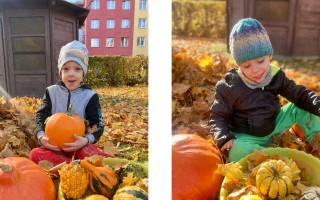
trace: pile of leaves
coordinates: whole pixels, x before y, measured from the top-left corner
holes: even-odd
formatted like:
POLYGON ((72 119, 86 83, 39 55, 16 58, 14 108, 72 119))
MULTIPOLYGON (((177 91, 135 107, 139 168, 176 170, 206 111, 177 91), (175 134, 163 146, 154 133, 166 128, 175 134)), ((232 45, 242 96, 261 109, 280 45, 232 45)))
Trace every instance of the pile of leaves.
MULTIPOLYGON (((148 162, 148 131, 147 127, 148 121, 148 93, 147 85, 139 85, 141 86, 128 87, 106 88, 100 88, 96 90, 99 95, 105 126, 105 131, 99 142, 95 143, 99 148, 106 153, 111 154, 117 157, 142 162, 148 162)), ((19 156, 28 157, 31 149, 39 145, 34 135, 35 123, 35 115, 41 103, 41 99, 25 97, 7 98, 9 97, 0 97, 0 158, 15 156, 19 156)))
POLYGON ((16 156, 28 157, 29 153, 32 148, 36 147, 39 144, 33 134, 35 127, 35 122, 34 122, 36 110, 37 110, 40 103, 39 99, 24 97, 19 97, 10 99, 6 97, 0 97, 0 158, 16 156))

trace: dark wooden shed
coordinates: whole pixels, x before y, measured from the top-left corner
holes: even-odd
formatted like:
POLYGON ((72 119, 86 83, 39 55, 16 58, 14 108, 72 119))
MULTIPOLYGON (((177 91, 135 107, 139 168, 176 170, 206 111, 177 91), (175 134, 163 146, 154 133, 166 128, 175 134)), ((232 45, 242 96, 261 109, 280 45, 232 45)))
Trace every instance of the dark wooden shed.
POLYGON ((56 82, 59 78, 57 64, 60 48, 67 43, 78 38, 78 30, 83 24, 89 12, 89 10, 61 0, 0 0, 0 82, 1 86, 0 95, 5 94, 5 91, 12 96, 42 97, 46 87, 56 82))
POLYGON ((227 9, 228 35, 229 35, 232 28, 235 23, 242 18, 251 17, 258 19, 265 27, 269 35, 276 55, 293 56, 299 57, 304 56, 320 57, 320 0, 227 0, 227 9))

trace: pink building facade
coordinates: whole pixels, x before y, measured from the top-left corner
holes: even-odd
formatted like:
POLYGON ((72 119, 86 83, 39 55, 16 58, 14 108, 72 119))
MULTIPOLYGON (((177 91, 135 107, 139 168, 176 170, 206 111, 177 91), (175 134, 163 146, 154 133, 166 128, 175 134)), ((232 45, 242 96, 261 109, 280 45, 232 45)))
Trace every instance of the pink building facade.
POLYGON ((90 9, 89 15, 87 16, 85 24, 82 28, 82 33, 79 34, 79 40, 85 43, 88 49, 91 56, 93 55, 97 56, 102 55, 112 55, 131 56, 133 47, 134 16, 134 12, 135 0, 84 0, 84 7, 90 9))

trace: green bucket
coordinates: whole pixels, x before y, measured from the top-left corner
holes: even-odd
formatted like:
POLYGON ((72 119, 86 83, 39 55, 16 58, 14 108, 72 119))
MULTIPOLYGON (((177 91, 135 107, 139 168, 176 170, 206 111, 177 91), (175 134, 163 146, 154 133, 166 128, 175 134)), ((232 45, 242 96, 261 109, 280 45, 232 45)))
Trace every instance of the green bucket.
MULTIPOLYGON (((266 154, 271 155, 276 154, 280 156, 281 157, 285 157, 293 159, 297 164, 301 170, 302 172, 301 176, 303 181, 308 181, 311 185, 318 186, 320 187, 320 159, 317 158, 312 155, 307 153, 303 151, 296 150, 296 149, 283 148, 277 147, 279 148, 270 148, 262 149, 262 151, 266 154)), ((248 166, 247 161, 249 155, 248 155, 238 161, 238 163, 242 168, 243 172, 244 171, 248 170, 248 166)), ((224 180, 221 187, 219 196, 219 200, 226 200, 228 195, 226 189, 223 187, 225 180, 224 180)))

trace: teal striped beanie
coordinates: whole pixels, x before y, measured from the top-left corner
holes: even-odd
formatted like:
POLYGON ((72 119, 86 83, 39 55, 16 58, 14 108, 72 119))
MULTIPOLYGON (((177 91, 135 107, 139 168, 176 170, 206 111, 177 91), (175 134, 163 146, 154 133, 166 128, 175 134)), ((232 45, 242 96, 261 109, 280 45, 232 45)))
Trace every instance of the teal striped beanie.
POLYGON ((273 53, 273 48, 267 33, 265 29, 260 22, 255 19, 250 18, 242 19, 235 24, 230 34, 229 43, 231 53, 235 61, 239 65, 246 61, 254 59, 268 55, 273 53))

